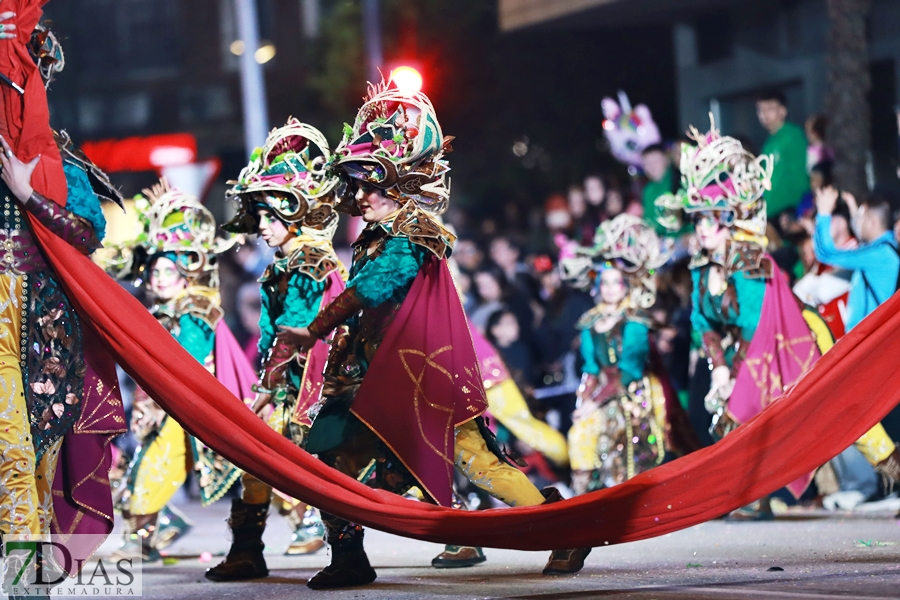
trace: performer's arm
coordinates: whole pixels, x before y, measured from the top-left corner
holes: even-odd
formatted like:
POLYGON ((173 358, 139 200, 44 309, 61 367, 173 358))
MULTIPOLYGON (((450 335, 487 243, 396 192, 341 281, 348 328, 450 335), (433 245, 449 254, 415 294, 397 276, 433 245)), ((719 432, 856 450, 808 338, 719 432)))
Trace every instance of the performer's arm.
POLYGON ((55 202, 44 197, 34 190, 27 199, 21 203, 23 207, 52 232, 73 246, 86 253, 102 247, 89 223, 69 210, 55 202))
POLYGON ((366 307, 375 307, 389 301, 402 302, 404 294, 415 278, 427 255, 427 250, 403 237, 391 237, 385 243, 385 249, 377 258, 365 264, 347 284, 347 288, 327 307, 322 310, 319 315, 309 326, 309 332, 318 339, 326 337, 335 327, 345 322, 366 307))
MULTIPOLYGON (((738 304, 737 325, 740 329, 740 339, 736 340, 736 349, 732 362, 731 371, 732 377, 736 377, 760 322, 766 287, 765 279, 748 279, 741 273, 736 273, 733 278, 738 304)), ((776 272, 775 276, 780 276, 776 272)))
POLYGON ((713 368, 727 365, 725 360, 721 334, 715 331, 702 311, 702 301, 700 291, 700 285, 701 271, 698 269, 693 271, 692 276, 693 281, 691 322, 692 330, 701 340, 703 349, 713 368))
MULTIPOLYGON (((274 326, 279 327, 308 327, 319 311, 326 282, 321 282, 301 273, 294 273, 290 278, 284 302, 283 310, 274 318, 274 326)), ((285 383, 287 369, 302 353, 283 335, 266 335, 267 347, 262 347, 263 340, 261 337, 261 350, 263 354, 263 363, 260 373, 259 387, 270 392, 285 383)), ((271 323, 271 317, 268 312, 268 302, 264 302, 266 309, 264 317, 271 323)))

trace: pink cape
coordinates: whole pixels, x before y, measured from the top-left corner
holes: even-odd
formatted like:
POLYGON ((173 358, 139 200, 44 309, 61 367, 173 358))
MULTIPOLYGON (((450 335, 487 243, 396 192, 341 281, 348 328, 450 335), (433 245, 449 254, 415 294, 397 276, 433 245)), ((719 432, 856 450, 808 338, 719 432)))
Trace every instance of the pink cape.
POLYGON ((436 502, 449 507, 452 499, 454 428, 482 414, 488 408, 484 388, 467 322, 446 261, 429 256, 416 277, 408 294, 377 351, 351 407, 351 411, 387 444, 436 502))
MULTIPOLYGON (((780 269, 775 266, 773 275, 766 283, 765 294, 759 323, 749 347, 746 357, 736 377, 734 391, 728 401, 728 414, 739 424, 745 423, 760 413, 800 379, 821 356, 815 339, 802 315, 796 299, 780 269)), ((812 480, 814 472, 808 472, 786 486, 797 499, 801 496, 812 480)))

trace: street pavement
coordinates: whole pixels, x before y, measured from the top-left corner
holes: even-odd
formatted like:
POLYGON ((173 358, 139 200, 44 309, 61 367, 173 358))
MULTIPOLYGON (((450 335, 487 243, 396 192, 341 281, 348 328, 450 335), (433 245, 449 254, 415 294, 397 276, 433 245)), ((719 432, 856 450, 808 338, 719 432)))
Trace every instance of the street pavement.
MULTIPOLYGON (((540 574, 548 553, 487 549, 488 562, 467 569, 439 570, 429 567, 431 558, 441 551, 441 546, 368 530, 366 548, 379 577, 368 587, 326 592, 308 590, 305 581, 328 562, 327 548, 309 556, 287 557, 281 555, 290 538, 286 520, 272 515, 265 536, 267 560, 271 573, 267 579, 235 583, 209 583, 203 576, 204 570, 221 560, 220 555, 204 562, 201 552, 224 554, 229 544, 226 534, 227 501, 205 508, 191 502, 180 507, 195 523, 194 531, 171 547, 166 562, 143 566, 143 594, 144 598, 181 599, 245 598, 250 599, 324 598, 331 599, 509 598, 543 600, 602 598, 669 599, 673 598, 798 599, 877 599, 900 598, 900 524, 892 511, 857 513, 810 512, 786 514, 768 523, 730 523, 714 521, 654 539, 595 549, 579 575, 549 578, 540 574)), ((111 552, 121 539, 117 530, 99 552, 111 552)))

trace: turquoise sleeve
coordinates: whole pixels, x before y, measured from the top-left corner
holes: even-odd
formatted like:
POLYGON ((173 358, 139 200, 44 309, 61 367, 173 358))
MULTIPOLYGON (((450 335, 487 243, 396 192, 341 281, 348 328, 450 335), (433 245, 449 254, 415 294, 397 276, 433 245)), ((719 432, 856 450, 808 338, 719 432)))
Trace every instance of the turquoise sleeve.
POLYGON ((733 275, 732 280, 735 286, 739 310, 735 324, 740 327, 742 336, 747 341, 751 340, 759 324, 765 294, 766 284, 764 279, 748 279, 742 272, 738 272, 733 275))
POLYGON ((318 314, 325 288, 325 281, 318 281, 307 275, 300 273, 293 273, 290 279, 284 302, 283 311, 273 319, 275 326, 306 327, 313 321, 318 314))
POLYGON ((626 321, 623 330, 623 336, 622 355, 619 362, 622 385, 627 386, 634 381, 638 381, 643 377, 650 349, 649 344, 649 330, 644 324, 633 321, 626 321))
POLYGON ((691 319, 692 331, 700 337, 704 334, 712 330, 710 323, 702 311, 702 304, 700 294, 700 279, 702 275, 702 269, 695 269, 691 272, 693 287, 691 298, 692 306, 691 319))
POLYGON ((193 356, 199 363, 204 364, 206 360, 214 350, 215 336, 214 332, 207 323, 196 317, 188 314, 183 316, 179 320, 179 326, 180 330, 176 338, 179 344, 193 356))
POLYGON ((355 289, 356 295, 366 307, 375 307, 389 301, 401 304, 427 255, 428 250, 404 237, 391 237, 386 241, 384 250, 378 257, 365 263, 346 285, 355 289))
POLYGON ((271 297, 266 293, 265 288, 261 288, 261 308, 259 321, 260 337, 257 346, 260 354, 264 355, 272 346, 276 333, 271 314, 271 297))
POLYGON ((581 332, 581 345, 580 349, 582 357, 584 361, 583 373, 597 376, 600 372, 600 366, 596 358, 596 347, 594 342, 593 335, 590 329, 586 329, 581 332))
POLYGON ((98 240, 102 241, 105 236, 106 222, 99 199, 92 189, 87 175, 83 170, 65 161, 63 166, 68 188, 66 206, 68 210, 91 223, 98 240))

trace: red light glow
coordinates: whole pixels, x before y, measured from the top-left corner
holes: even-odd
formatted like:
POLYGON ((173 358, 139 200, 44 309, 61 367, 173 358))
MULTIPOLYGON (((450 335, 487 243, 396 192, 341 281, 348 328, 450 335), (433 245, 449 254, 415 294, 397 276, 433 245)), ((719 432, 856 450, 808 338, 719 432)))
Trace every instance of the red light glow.
POLYGON ((391 79, 400 91, 411 94, 421 91, 423 84, 423 79, 419 71, 412 67, 408 66, 401 66, 391 70, 391 79))

